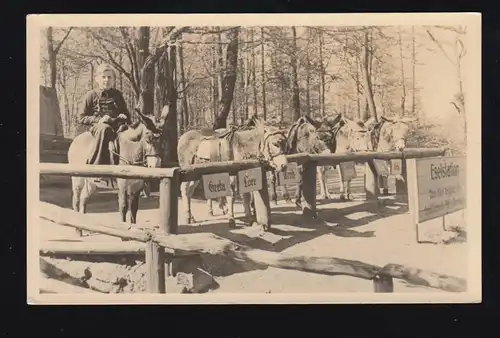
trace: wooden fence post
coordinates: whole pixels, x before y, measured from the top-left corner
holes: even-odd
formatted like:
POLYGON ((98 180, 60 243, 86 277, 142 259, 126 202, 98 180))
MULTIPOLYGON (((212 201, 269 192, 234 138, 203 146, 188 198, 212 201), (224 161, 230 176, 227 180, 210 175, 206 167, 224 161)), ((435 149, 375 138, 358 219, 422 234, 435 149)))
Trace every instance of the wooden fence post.
POLYGON ((174 169, 172 177, 164 178, 160 181, 160 229, 167 234, 178 234, 178 198, 180 175, 178 169, 174 169))
POLYGON ((150 239, 146 244, 146 250, 145 255, 148 272, 148 293, 166 293, 165 270, 164 252, 164 248, 157 243, 150 239))
POLYGON ((365 164, 365 184, 366 200, 377 200, 380 192, 379 191, 378 177, 375 165, 373 161, 367 161, 365 164))
POLYGON ((256 221, 259 225, 263 225, 268 230, 271 226, 271 212, 269 195, 267 179, 266 170, 262 167, 262 189, 258 191, 253 191, 255 209, 256 215, 256 221))
POLYGON ((310 161, 303 164, 302 181, 303 198, 302 209, 304 216, 308 216, 312 218, 317 218, 316 203, 316 183, 317 165, 315 161, 310 161))
POLYGON ((384 274, 378 274, 373 278, 374 292, 377 293, 390 293, 394 292, 393 278, 391 276, 384 274))

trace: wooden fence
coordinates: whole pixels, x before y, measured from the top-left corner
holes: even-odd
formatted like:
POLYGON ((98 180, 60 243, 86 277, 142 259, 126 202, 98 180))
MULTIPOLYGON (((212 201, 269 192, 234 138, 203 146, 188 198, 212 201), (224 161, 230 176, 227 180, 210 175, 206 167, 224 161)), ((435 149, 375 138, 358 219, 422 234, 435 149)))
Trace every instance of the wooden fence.
MULTIPOLYGON (((393 278, 400 278, 412 283, 457 292, 466 291, 466 282, 461 279, 393 264, 380 267, 360 262, 328 257, 292 257, 273 252, 255 249, 222 239, 214 235, 210 244, 205 239, 197 242, 193 234, 172 236, 178 234, 178 195, 180 182, 198 180, 205 174, 224 173, 235 175, 242 170, 259 167, 261 163, 255 160, 246 160, 193 165, 186 168, 159 168, 155 169, 132 166, 81 165, 46 163, 40 163, 40 174, 45 175, 152 179, 160 180, 160 232, 131 231, 118 224, 112 226, 96 223, 94 218, 42 202, 40 217, 60 225, 146 243, 145 253, 148 270, 148 291, 156 293, 165 293, 165 249, 173 253, 177 250, 214 253, 285 269, 293 269, 323 274, 343 274, 373 280, 375 292, 393 292, 393 278)), ((388 160, 444 156, 444 149, 408 149, 402 152, 373 152, 346 154, 313 155, 307 154, 296 154, 288 156, 288 161, 303 165, 303 215, 316 217, 316 166, 336 165, 342 162, 352 161, 366 164, 366 172, 365 187, 368 199, 376 199, 379 193, 376 170, 373 160, 378 159, 388 160)), ((257 223, 270 225, 271 212, 265 168, 262 168, 263 179, 262 189, 254 193, 257 223)), ((122 247, 120 252, 125 253, 129 249, 122 247)), ((137 247, 131 249, 137 254, 137 247)))

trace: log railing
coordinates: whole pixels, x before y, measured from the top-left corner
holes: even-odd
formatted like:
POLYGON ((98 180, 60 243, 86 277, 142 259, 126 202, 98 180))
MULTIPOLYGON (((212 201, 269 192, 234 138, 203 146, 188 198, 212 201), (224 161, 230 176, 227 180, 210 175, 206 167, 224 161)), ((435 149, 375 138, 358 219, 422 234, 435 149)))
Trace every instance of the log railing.
POLYGON ((401 279, 416 285, 430 287, 452 292, 466 292, 466 283, 463 279, 396 264, 391 264, 381 267, 363 262, 331 257, 296 256, 252 248, 248 246, 233 242, 212 234, 167 235, 160 232, 148 232, 141 230, 133 230, 125 229, 121 223, 112 225, 101 223, 90 215, 82 214, 44 202, 40 202, 40 218, 56 224, 144 243, 146 248, 142 251, 136 242, 124 242, 117 246, 116 250, 97 248, 90 248, 86 251, 79 247, 53 245, 49 248, 40 248, 40 255, 66 255, 105 254, 136 255, 145 252, 145 258, 148 269, 148 291, 152 293, 166 293, 165 272, 165 252, 173 254, 177 251, 203 253, 213 255, 219 255, 231 258, 284 269, 290 269, 327 275, 346 275, 373 281, 374 292, 393 292, 393 278, 401 279))
MULTIPOLYGON (((146 243, 146 258, 150 267, 149 291, 161 293, 165 292, 164 248, 203 252, 204 243, 193 244, 191 238, 187 244, 185 237, 167 235, 178 234, 178 195, 180 182, 199 180, 204 174, 225 173, 236 175, 238 171, 261 166, 258 160, 244 160, 201 164, 180 168, 168 168, 154 169, 135 166, 85 165, 46 163, 39 163, 40 175, 153 179, 160 180, 160 233, 137 232, 99 224, 83 215, 47 204, 43 204, 41 217, 55 223, 80 229, 146 243)), ((317 257, 284 257, 276 253, 244 247, 238 244, 231 244, 240 249, 228 251, 233 258, 248 259, 260 263, 283 268, 289 268, 325 274, 349 274, 362 278, 374 280, 376 292, 392 292, 392 275, 405 279, 404 269, 394 266, 381 268, 361 263, 333 258, 317 257)), ((402 152, 375 152, 319 155, 303 154, 288 155, 288 161, 303 165, 303 214, 316 217, 316 166, 334 165, 348 161, 366 164, 365 187, 368 199, 376 199, 379 193, 377 175, 373 160, 378 159, 388 160, 444 156, 444 149, 407 149, 402 152)), ((270 216, 271 212, 267 187, 267 180, 263 179, 263 185, 260 191, 255 192, 254 198, 258 224, 270 224, 270 216)), ((464 282, 454 280, 453 286, 440 287, 452 291, 459 291, 463 289, 464 282)), ((441 285, 440 282, 428 282, 429 286, 441 285)), ((265 179, 266 168, 262 167, 262 171, 265 179)), ((441 279, 431 274, 436 281, 441 279)))

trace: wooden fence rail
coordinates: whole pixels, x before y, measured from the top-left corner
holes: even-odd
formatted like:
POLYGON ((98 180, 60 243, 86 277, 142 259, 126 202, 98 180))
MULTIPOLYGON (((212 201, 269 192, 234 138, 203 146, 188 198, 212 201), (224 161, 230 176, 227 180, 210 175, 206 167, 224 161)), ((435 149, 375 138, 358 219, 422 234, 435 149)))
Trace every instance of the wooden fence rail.
MULTIPOLYGON (((257 160, 245 160, 194 165, 184 168, 170 168, 154 169, 135 166, 81 165, 50 163, 40 163, 40 175, 156 179, 160 179, 160 233, 136 232, 117 227, 111 227, 98 223, 84 215, 48 204, 42 203, 40 217, 55 223, 80 229, 146 243, 146 258, 150 267, 149 278, 149 291, 165 293, 164 250, 181 250, 201 252, 207 252, 207 245, 204 241, 196 242, 192 234, 189 240, 182 236, 167 236, 178 232, 178 201, 179 185, 181 181, 189 181, 201 179, 204 174, 225 173, 235 175, 242 170, 259 167, 263 169, 264 177, 266 168, 257 160)), ((374 280, 376 292, 392 291, 392 274, 403 279, 409 278, 402 272, 406 271, 395 266, 380 268, 372 265, 335 258, 319 257, 290 257, 271 252, 249 248, 233 243, 223 242, 229 247, 221 247, 222 239, 214 237, 210 244, 215 244, 216 253, 240 259, 248 259, 258 263, 288 269, 295 269, 324 274, 344 274, 374 280)), ((316 166, 335 165, 345 161, 366 162, 365 185, 367 199, 378 198, 378 182, 376 169, 373 160, 378 159, 388 160, 444 156, 444 149, 407 149, 402 152, 374 152, 324 155, 296 154, 288 156, 288 161, 303 165, 303 214, 316 217, 316 166)), ((258 223, 270 225, 270 207, 266 181, 264 178, 262 190, 254 192, 257 217, 258 223)), ((452 291, 461 291, 465 286, 464 282, 453 277, 440 277, 436 274, 428 273, 429 278, 428 285, 452 291), (444 284, 443 279, 452 282, 444 284)), ((427 281, 418 274, 412 280, 427 281)))

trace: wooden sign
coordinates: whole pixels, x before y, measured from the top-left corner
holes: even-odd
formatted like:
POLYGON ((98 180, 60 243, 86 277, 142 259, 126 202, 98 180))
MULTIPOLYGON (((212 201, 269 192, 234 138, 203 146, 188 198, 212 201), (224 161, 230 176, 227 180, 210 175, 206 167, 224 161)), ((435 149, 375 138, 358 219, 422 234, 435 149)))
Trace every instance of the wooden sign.
POLYGON ((444 157, 406 160, 407 165, 409 204, 410 211, 414 218, 415 223, 423 222, 455 212, 466 207, 466 158, 457 156, 455 157, 444 157))
POLYGON ((278 183, 280 186, 287 185, 295 184, 300 182, 300 178, 297 164, 295 162, 291 162, 287 164, 286 169, 284 172, 280 172, 278 176, 278 183))
POLYGON ((357 174, 354 162, 344 162, 340 163, 340 168, 342 176, 343 181, 348 181, 357 177, 357 174))
POLYGON ((392 159, 391 162, 391 170, 390 168, 391 175, 402 175, 402 169, 403 163, 401 159, 392 159))
POLYGON ((231 196, 230 177, 228 173, 219 173, 217 174, 211 174, 203 175, 202 179, 203 183, 204 194, 206 199, 211 199, 219 197, 227 196, 231 196))
POLYGON ((262 190, 262 171, 260 167, 256 167, 258 168, 254 168, 238 172, 238 190, 240 194, 255 191, 262 190))
POLYGON ((386 160, 374 159, 373 162, 375 166, 376 171, 378 176, 387 176, 391 173, 389 173, 389 168, 386 160))

